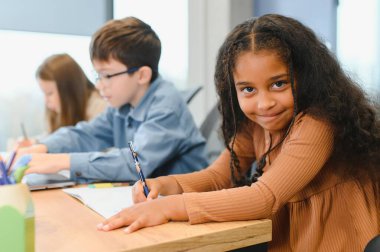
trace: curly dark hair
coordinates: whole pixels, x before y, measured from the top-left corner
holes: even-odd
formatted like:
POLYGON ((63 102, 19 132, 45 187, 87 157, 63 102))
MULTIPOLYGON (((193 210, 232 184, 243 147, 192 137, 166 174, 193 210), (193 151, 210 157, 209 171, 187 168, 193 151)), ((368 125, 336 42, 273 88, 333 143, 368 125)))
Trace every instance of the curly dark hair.
POLYGON ((342 174, 360 179, 369 177, 375 181, 379 181, 380 174, 380 125, 379 116, 377 112, 378 104, 368 98, 363 90, 343 71, 334 55, 330 52, 326 45, 317 38, 313 31, 296 20, 288 17, 274 14, 269 14, 256 18, 252 18, 235 27, 225 40, 218 53, 214 79, 217 91, 220 99, 219 108, 222 115, 222 131, 225 145, 229 149, 231 156, 231 169, 232 181, 235 186, 255 182, 262 172, 266 155, 279 145, 272 147, 258 160, 257 174, 250 179, 247 174, 241 174, 239 161, 233 148, 237 132, 249 121, 239 106, 233 78, 233 73, 238 56, 245 52, 250 51, 270 50, 275 52, 285 64, 289 67, 289 71, 295 104, 293 119, 289 126, 285 135, 280 143, 284 140, 292 125, 296 114, 302 111, 316 118, 327 121, 333 126, 334 134, 334 156, 347 163, 342 174), (297 86, 295 89, 293 78, 297 79, 297 86))

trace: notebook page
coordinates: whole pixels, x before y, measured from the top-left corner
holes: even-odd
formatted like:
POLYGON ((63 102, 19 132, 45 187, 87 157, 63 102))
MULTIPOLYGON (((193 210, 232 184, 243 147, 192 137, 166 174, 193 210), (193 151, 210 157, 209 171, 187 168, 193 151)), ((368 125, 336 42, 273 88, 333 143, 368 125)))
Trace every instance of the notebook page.
POLYGON ((132 194, 132 186, 123 186, 121 187, 99 188, 73 188, 61 189, 66 193, 79 200, 85 205, 99 214, 105 218, 108 218, 118 213, 122 209, 133 205, 132 194))

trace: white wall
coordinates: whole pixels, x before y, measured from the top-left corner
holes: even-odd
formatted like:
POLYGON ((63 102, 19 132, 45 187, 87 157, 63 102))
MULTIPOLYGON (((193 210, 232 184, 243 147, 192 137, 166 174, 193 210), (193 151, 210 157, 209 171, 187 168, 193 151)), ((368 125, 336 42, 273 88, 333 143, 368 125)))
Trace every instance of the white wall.
POLYGON ((194 86, 200 84, 204 86, 203 90, 198 94, 190 104, 190 108, 198 125, 202 122, 207 114, 217 102, 217 96, 214 84, 214 73, 217 53, 224 40, 227 35, 235 25, 242 22, 252 16, 253 4, 251 0, 191 0, 189 3, 189 86, 194 86))

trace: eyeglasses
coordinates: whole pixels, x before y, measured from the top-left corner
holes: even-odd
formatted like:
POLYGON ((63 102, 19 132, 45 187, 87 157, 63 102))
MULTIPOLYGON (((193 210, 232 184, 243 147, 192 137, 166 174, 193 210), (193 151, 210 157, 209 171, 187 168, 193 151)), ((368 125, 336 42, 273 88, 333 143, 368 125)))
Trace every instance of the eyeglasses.
POLYGON ((102 81, 109 82, 110 79, 116 76, 118 76, 124 74, 131 74, 137 71, 140 67, 132 67, 124 71, 119 72, 112 74, 104 74, 95 72, 95 81, 98 82, 102 80, 102 81))

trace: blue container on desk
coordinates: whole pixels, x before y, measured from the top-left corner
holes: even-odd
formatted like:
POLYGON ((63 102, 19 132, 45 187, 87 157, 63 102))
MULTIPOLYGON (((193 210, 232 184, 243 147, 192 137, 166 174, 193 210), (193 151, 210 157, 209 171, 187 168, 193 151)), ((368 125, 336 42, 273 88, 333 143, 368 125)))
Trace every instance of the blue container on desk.
POLYGON ((25 184, 20 183, 8 185, 0 186, 0 251, 29 251, 35 251, 35 232, 34 209, 29 189, 25 184))

